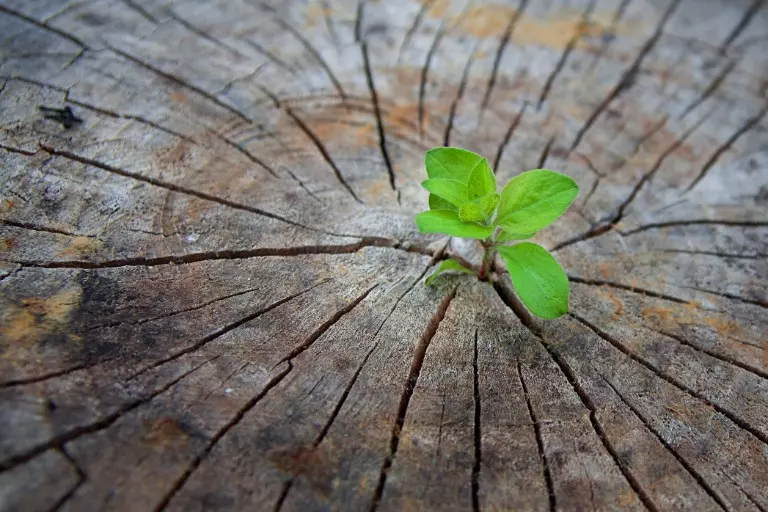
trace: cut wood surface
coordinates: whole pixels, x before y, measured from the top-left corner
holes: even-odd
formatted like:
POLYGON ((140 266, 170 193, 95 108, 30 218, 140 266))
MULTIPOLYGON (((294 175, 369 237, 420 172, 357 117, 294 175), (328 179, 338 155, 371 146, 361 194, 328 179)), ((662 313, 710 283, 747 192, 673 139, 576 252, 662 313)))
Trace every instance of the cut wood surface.
POLYGON ((291 0, 0 0, 0 511, 185 511, 208 510, 286 511, 768 510, 768 6, 764 0, 291 0), (496 264, 496 287, 464 275, 444 276, 431 288, 422 282, 441 260, 454 254, 478 264, 478 248, 465 241, 418 234, 412 217, 426 208, 424 151, 440 144, 464 147, 489 157, 501 184, 524 170, 545 167, 572 175, 582 190, 568 214, 533 240, 551 250, 571 277, 570 314, 542 322, 517 308, 508 275, 496 264))

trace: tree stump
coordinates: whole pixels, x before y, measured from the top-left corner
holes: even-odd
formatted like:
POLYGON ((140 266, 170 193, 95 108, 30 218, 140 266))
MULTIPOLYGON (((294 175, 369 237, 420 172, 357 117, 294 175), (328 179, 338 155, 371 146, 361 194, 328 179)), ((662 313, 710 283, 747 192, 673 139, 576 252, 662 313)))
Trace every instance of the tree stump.
POLYGON ((0 511, 189 510, 768 510, 768 38, 768 8, 762 0, 572 0, 488 2, 461 0, 265 0, 1 0, 0 136, 2 167, 0 194, 0 511), (439 145, 461 146, 489 157, 501 184, 523 170, 544 167, 567 173, 580 183, 580 197, 562 220, 533 240, 551 249, 571 277, 571 314, 554 321, 533 320, 515 305, 512 284, 498 265, 495 288, 468 276, 446 276, 427 288, 422 281, 441 259, 456 253, 477 264, 477 248, 468 242, 418 234, 412 217, 426 208, 424 151, 439 145))

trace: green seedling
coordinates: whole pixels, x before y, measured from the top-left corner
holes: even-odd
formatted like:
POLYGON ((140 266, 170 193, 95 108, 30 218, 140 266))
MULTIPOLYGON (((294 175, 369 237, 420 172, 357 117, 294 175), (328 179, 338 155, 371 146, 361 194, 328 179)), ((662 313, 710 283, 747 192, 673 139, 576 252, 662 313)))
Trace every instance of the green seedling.
POLYGON ((440 147, 427 151, 425 159, 428 179, 421 184, 429 193, 429 210, 416 215, 416 223, 421 233, 439 233, 455 237, 478 239, 485 250, 479 272, 453 259, 443 261, 434 273, 427 278, 426 284, 430 286, 441 272, 456 271, 475 274, 484 282, 490 278, 490 267, 497 250, 506 264, 516 293, 533 315, 552 320, 568 312, 569 284, 566 274, 552 255, 544 248, 534 243, 520 241, 530 238, 562 216, 575 199, 579 190, 575 181, 566 175, 545 169, 527 171, 511 179, 498 194, 494 171, 484 157, 460 148, 440 147))

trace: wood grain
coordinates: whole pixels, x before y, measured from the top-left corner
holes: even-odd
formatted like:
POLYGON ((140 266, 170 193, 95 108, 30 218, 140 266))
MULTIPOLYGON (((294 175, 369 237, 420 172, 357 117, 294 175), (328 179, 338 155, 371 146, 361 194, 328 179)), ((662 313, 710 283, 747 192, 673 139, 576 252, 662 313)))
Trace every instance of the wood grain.
POLYGON ((768 8, 763 0, 341 1, 0 0, 0 439, 0 511, 180 510, 543 510, 768 510, 768 38, 768 8), (582 190, 570 212, 534 240, 552 250, 571 278, 570 315, 554 321, 538 321, 516 308, 512 283, 498 264, 495 287, 455 275, 426 288, 422 281, 440 260, 453 255, 478 263, 477 245, 418 233, 412 217, 426 206, 423 153, 445 143, 487 155, 501 184, 526 169, 544 167, 570 174, 582 190))

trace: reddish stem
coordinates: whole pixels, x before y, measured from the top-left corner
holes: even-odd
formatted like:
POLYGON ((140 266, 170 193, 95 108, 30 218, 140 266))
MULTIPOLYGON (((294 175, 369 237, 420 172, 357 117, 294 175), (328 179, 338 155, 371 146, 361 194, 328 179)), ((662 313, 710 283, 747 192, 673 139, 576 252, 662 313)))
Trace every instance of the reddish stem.
POLYGON ((485 252, 478 276, 479 280, 486 281, 488 277, 488 272, 490 265, 493 260, 493 256, 494 250, 490 244, 483 244, 484 249, 485 247, 485 252))

